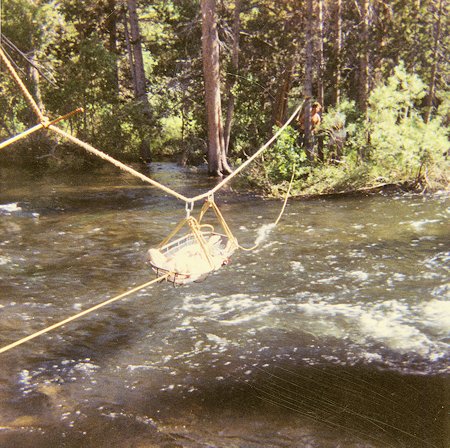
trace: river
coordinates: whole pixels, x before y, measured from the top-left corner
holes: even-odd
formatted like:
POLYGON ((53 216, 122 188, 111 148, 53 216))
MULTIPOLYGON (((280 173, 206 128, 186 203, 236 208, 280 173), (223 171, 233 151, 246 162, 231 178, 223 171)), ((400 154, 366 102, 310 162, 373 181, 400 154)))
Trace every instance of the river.
MULTIPOLYGON (((27 448, 173 447, 440 448, 448 447, 448 349, 450 320, 448 194, 352 196, 290 201, 277 228, 271 226, 283 203, 240 194, 237 185, 216 195, 216 201, 242 246, 260 242, 256 251, 236 251, 230 263, 203 281, 180 287, 162 282, 0 355, 0 446, 27 448)), ((88 173, 39 174, 26 170, 0 169, 0 335, 1 347, 155 277, 144 258, 149 247, 156 246, 185 215, 183 203, 118 171, 107 167, 88 173)), ((155 164, 149 175, 190 197, 206 190, 212 185, 207 176, 168 164, 155 164)))

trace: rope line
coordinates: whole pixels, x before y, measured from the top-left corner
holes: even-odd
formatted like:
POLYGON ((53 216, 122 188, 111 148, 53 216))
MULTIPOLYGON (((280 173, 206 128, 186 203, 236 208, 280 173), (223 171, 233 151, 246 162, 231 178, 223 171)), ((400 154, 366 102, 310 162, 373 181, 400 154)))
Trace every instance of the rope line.
POLYGON ((22 139, 31 134, 45 127, 43 123, 40 123, 36 125, 19 134, 4 141, 0 143, 0 149, 2 149, 17 141, 22 139))
POLYGON ((15 342, 1 348, 0 349, 0 354, 5 352, 13 348, 37 337, 41 335, 51 331, 77 319, 125 297, 141 290, 157 282, 160 282, 167 278, 170 274, 166 274, 134 288, 129 290, 103 302, 63 320, 34 333, 15 342))
POLYGON ((274 135, 249 158, 235 170, 213 188, 199 195, 191 197, 185 196, 137 171, 125 164, 117 160, 87 143, 82 141, 57 127, 52 125, 47 127, 72 142, 80 146, 87 151, 109 162, 124 171, 140 179, 187 203, 191 204, 210 197, 224 186, 258 157, 276 140, 297 115, 301 107, 301 104, 283 125, 274 135))
POLYGON ((295 164, 294 162, 293 169, 293 170, 289 185, 286 194, 282 208, 274 224, 276 226, 279 222, 284 212, 289 196, 292 185, 294 180, 295 174, 295 164))
POLYGON ((53 131, 81 147, 90 153, 95 155, 109 162, 122 170, 127 172, 143 181, 152 185, 177 198, 186 202, 191 202, 190 198, 189 198, 150 178, 128 166, 99 150, 87 143, 82 141, 52 124, 48 128, 53 131))
POLYGON ((44 127, 49 129, 81 147, 87 151, 107 161, 141 180, 154 186, 182 201, 192 204, 195 202, 208 198, 228 183, 258 157, 277 139, 284 130, 294 119, 302 107, 300 104, 289 118, 267 142, 263 145, 250 157, 235 170, 213 188, 202 194, 192 197, 187 197, 139 172, 117 160, 87 143, 82 141, 54 125, 54 124, 64 118, 60 118, 51 122, 43 114, 27 89, 23 83, 1 47, 0 48, 0 58, 4 61, 6 66, 28 102, 38 117, 41 123, 25 132, 0 144, 0 149, 44 127))
POLYGON ((215 193, 225 185, 245 168, 258 157, 262 154, 262 152, 270 146, 281 134, 286 128, 294 119, 296 117, 302 106, 300 104, 297 108, 288 119, 268 141, 263 145, 250 157, 235 170, 214 187, 205 193, 190 198, 190 200, 195 202, 208 197, 215 193))
POLYGON ((51 125, 55 124, 70 117, 76 113, 83 112, 83 108, 80 107, 70 112, 51 121, 47 120, 38 124, 31 128, 11 138, 0 143, 0 150, 13 143, 43 128, 47 128, 51 125))
POLYGON ((11 74, 14 80, 21 90, 25 98, 39 119, 40 122, 45 122, 46 118, 43 114, 33 98, 11 64, 8 58, 2 48, 0 46, 0 57, 3 61, 11 74))

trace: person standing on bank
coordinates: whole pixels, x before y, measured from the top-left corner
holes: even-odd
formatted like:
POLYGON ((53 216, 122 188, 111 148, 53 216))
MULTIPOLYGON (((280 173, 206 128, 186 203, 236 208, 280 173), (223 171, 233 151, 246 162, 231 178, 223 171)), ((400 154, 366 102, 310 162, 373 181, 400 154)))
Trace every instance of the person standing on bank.
MULTIPOLYGON (((315 129, 319 126, 321 122, 321 118, 320 114, 322 107, 320 103, 316 101, 311 106, 311 120, 310 118, 311 126, 311 132, 315 134, 315 129)), ((305 118, 306 120, 305 112, 305 108, 303 107, 297 119, 298 127, 300 131, 304 134, 305 132, 305 118)))
POLYGON ((296 121, 298 126, 299 133, 298 142, 299 146, 303 147, 310 146, 306 149, 310 156, 310 157, 314 158, 314 151, 315 139, 314 137, 321 122, 321 118, 320 114, 322 107, 320 103, 316 101, 311 105, 310 118, 310 125, 307 130, 306 114, 305 112, 307 107, 303 107, 296 121), (307 145, 307 133, 309 130, 309 145, 307 145))

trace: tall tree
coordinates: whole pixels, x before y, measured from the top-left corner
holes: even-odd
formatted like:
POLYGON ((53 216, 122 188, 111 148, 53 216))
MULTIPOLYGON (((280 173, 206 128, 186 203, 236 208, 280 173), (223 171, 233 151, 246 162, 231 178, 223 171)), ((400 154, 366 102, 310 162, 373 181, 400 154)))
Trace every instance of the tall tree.
POLYGON ((334 47, 333 45, 335 63, 334 64, 335 68, 334 75, 334 96, 333 101, 336 106, 340 103, 341 89, 341 69, 342 47, 342 0, 334 0, 334 47))
MULTIPOLYGON (((130 42, 132 51, 134 76, 135 86, 134 85, 136 99, 140 105, 142 113, 147 122, 146 125, 150 124, 152 117, 152 113, 147 95, 146 86, 146 80, 143 56, 141 40, 141 36, 137 11, 136 0, 127 0, 129 19, 131 40, 130 42)), ((150 141, 148 135, 143 128, 140 128, 141 137, 140 154, 143 161, 148 162, 151 160, 150 141)))
POLYGON ((289 93, 291 89, 294 71, 295 62, 294 58, 290 58, 281 76, 279 87, 278 87, 273 110, 273 124, 280 126, 286 118, 288 106, 289 93))
POLYGON ((317 99, 320 104, 324 106, 324 46, 324 21, 323 16, 324 0, 318 0, 317 27, 318 32, 317 35, 318 50, 317 67, 317 72, 318 76, 317 81, 317 99))
POLYGON ((208 138, 208 166, 210 174, 218 176, 231 172, 226 159, 223 132, 221 105, 220 78, 219 45, 219 41, 217 27, 216 4, 215 0, 201 0, 202 24, 202 50, 206 106, 207 116, 208 138))
POLYGON ((117 25, 119 13, 116 9, 116 0, 107 0, 106 6, 106 10, 107 16, 105 25, 107 30, 108 36, 108 49, 110 53, 114 56, 113 79, 113 87, 115 91, 116 96, 118 97, 120 92, 119 77, 118 68, 118 59, 117 36, 117 25))
POLYGON ((359 107, 362 113, 366 116, 367 112, 369 88, 369 10, 370 0, 360 0, 360 13, 361 21, 360 30, 361 28, 360 37, 359 68, 359 79, 358 102, 359 107))
POLYGON ((239 65, 239 44, 240 24, 241 4, 241 0, 235 0, 232 36, 233 39, 231 61, 231 73, 228 77, 228 81, 226 87, 226 91, 228 99, 227 111, 224 132, 224 145, 225 153, 228 154, 229 148, 232 121, 235 107, 235 96, 233 91, 238 73, 239 65))
POLYGON ((435 27, 434 34, 434 45, 432 59, 433 60, 431 70, 431 74, 429 83, 428 94, 426 99, 425 114, 424 118, 426 123, 429 121, 431 113, 433 107, 433 103, 435 95, 436 84, 436 80, 438 69, 438 65, 441 58, 440 53, 441 23, 443 16, 443 0, 439 0, 437 8, 433 16, 436 17, 435 27))
POLYGON ((314 29, 314 15, 313 10, 314 0, 307 0, 306 7, 306 23, 305 46, 305 69, 304 92, 305 101, 304 116, 304 132, 305 148, 309 157, 311 160, 315 158, 312 136, 311 121, 311 105, 313 76, 313 67, 314 29))

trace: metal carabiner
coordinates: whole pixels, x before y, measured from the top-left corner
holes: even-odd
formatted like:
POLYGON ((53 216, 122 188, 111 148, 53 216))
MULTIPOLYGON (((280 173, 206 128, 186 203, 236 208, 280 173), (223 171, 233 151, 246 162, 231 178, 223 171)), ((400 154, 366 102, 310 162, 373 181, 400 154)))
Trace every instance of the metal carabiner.
POLYGON ((185 205, 186 215, 186 219, 189 218, 194 206, 194 202, 186 202, 185 205))

